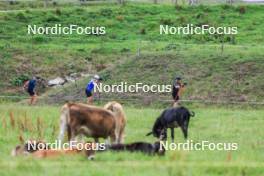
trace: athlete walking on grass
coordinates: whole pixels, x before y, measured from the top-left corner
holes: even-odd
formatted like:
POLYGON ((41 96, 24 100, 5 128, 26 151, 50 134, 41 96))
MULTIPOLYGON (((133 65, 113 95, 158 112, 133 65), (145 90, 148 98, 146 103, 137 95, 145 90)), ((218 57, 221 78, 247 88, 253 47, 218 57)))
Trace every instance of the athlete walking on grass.
POLYGON ((93 95, 95 87, 97 86, 100 81, 102 81, 102 78, 99 77, 101 76, 95 75, 94 76, 87 85, 85 91, 87 98, 87 104, 93 104, 93 95))

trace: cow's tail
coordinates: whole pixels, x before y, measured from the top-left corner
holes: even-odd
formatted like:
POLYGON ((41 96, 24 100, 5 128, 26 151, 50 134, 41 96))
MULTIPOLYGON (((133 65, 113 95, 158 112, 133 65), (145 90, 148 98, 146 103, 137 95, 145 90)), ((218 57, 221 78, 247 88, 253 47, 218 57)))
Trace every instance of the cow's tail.
POLYGON ((62 141, 64 137, 64 134, 67 128, 68 136, 68 141, 71 137, 71 131, 69 125, 70 116, 69 112, 70 106, 69 108, 69 103, 67 103, 61 108, 60 123, 60 130, 58 138, 58 141, 62 141))
POLYGON ((190 113, 191 118, 192 117, 196 116, 195 115, 195 114, 192 110, 190 113))

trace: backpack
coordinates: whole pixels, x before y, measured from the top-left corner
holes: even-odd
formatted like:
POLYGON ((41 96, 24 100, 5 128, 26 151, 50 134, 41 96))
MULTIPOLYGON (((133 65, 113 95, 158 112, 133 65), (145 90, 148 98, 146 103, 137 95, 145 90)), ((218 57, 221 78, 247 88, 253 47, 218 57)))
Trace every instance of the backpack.
POLYGON ((30 79, 28 86, 28 90, 33 90, 35 88, 36 84, 36 80, 32 79, 31 81, 30 79))

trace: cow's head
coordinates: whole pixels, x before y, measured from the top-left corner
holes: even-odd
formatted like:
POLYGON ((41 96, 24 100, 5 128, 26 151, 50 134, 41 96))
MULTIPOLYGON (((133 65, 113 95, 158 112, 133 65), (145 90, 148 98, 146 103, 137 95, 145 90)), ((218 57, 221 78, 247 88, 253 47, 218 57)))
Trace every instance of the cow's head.
POLYGON ((154 153, 160 155, 161 156, 165 155, 165 147, 160 143, 162 142, 158 141, 153 144, 154 149, 154 153))
POLYGON ((161 140, 163 140, 167 138, 167 133, 165 128, 154 128, 156 129, 152 129, 154 130, 150 132, 145 135, 148 136, 152 134, 154 135, 152 136, 159 138, 161 140))
POLYGON ((42 141, 30 140, 29 140, 24 143, 25 144, 18 145, 12 150, 11 154, 12 156, 25 155, 32 153, 38 150, 44 150, 48 149, 48 147, 46 143, 42 141))
POLYGON ((160 138, 163 137, 161 138, 167 137, 166 134, 166 130, 164 126, 162 125, 161 120, 160 118, 157 118, 154 124, 151 132, 147 133, 146 137, 147 136, 148 136, 152 134, 153 134, 154 137, 160 138))

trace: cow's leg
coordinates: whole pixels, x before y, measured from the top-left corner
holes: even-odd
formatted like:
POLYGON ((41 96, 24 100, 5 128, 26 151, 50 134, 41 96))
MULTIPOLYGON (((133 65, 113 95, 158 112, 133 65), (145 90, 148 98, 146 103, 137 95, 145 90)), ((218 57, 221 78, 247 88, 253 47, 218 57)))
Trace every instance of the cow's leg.
POLYGON ((159 138, 160 140, 164 140, 167 141, 167 129, 166 128, 162 129, 162 130, 161 134, 159 138))
POLYGON ((70 141, 76 141, 77 137, 77 135, 76 130, 72 129, 71 128, 70 137, 70 141))
POLYGON ((110 144, 117 143, 117 138, 118 140, 116 130, 113 130, 110 136, 111 142, 112 143, 110 144))
POLYGON ((114 143, 120 143, 121 139, 120 132, 119 134, 120 130, 116 131, 118 130, 115 130, 115 138, 116 138, 114 143))
POLYGON ((60 128, 59 136, 58 137, 58 141, 62 141, 64 137, 65 126, 61 125, 60 128))
POLYGON ((185 124, 181 126, 182 131, 184 135, 184 138, 187 139, 188 135, 188 128, 185 124))
POLYGON ((120 124, 116 124, 115 133, 116 139, 115 143, 120 143, 121 139, 121 134, 120 136, 121 132, 120 124))
POLYGON ((61 145, 62 139, 63 141, 65 131, 67 127, 66 124, 66 122, 65 121, 61 121, 60 126, 60 131, 58 137, 58 141, 61 145))
POLYGON ((60 120, 60 132, 58 138, 58 140, 61 144, 62 139, 63 141, 65 131, 67 127, 67 120, 69 117, 69 109, 67 104, 63 106, 61 111, 60 120))
POLYGON ((70 141, 72 137, 71 126, 69 125, 67 125, 67 129, 68 141, 70 141))
POLYGON ((124 127, 122 130, 121 128, 119 135, 119 139, 118 143, 124 143, 124 134, 125 136, 124 131, 124 127))
POLYGON ((105 143, 108 147, 110 145, 110 141, 109 137, 105 139, 105 143))
POLYGON ((171 128, 171 134, 172 142, 174 142, 174 128, 171 128))

